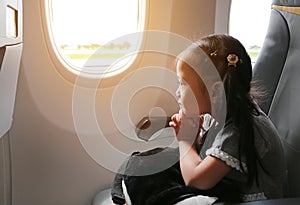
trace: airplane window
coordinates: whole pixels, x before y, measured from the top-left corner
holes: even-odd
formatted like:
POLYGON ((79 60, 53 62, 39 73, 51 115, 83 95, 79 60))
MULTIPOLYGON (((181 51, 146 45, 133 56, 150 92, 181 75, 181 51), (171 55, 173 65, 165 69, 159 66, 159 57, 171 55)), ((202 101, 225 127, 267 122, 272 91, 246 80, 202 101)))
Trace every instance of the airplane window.
POLYGON ((252 60, 253 64, 256 62, 258 56, 264 40, 267 30, 270 16, 271 8, 271 0, 253 0, 249 1, 241 0, 232 0, 231 3, 230 13, 229 28, 229 34, 235 37, 241 41, 245 46, 252 60))
POLYGON ((46 4, 47 17, 49 32, 52 44, 55 49, 55 52, 63 64, 69 69, 77 74, 86 74, 93 77, 100 74, 103 77, 111 76, 127 68, 135 60, 136 55, 130 55, 124 58, 138 49, 137 42, 131 42, 136 40, 126 36, 132 33, 139 32, 144 28, 145 14, 145 0, 87 0, 83 1, 65 0, 49 0, 46 4))

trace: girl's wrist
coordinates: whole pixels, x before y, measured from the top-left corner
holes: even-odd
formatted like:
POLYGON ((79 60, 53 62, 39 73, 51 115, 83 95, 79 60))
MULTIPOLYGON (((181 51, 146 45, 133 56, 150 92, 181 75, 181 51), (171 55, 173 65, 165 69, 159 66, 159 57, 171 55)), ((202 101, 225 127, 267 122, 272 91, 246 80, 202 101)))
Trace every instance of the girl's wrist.
POLYGON ((194 150, 192 151, 197 151, 197 149, 195 145, 195 143, 191 143, 190 141, 185 141, 183 140, 178 142, 179 147, 180 155, 181 158, 185 156, 191 151, 194 150))

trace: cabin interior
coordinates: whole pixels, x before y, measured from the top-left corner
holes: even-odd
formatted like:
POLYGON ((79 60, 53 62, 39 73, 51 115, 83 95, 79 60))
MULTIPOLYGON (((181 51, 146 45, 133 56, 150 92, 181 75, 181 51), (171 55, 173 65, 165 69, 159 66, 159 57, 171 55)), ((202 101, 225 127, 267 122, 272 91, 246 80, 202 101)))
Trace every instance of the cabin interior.
MULTIPOLYGON (((174 65, 175 56, 188 44, 206 35, 216 33, 228 33, 232 0, 137 0, 143 14, 142 23, 136 32, 124 37, 139 43, 139 52, 132 52, 132 60, 121 65, 127 69, 114 68, 114 64, 107 70, 94 72, 87 66, 82 70, 73 67, 61 57, 53 39, 54 34, 51 28, 51 0, 1 0, 0 5, 0 162, 0 205, 104 205, 109 197, 109 192, 118 166, 131 152, 145 150, 158 146, 168 146, 174 144, 174 137, 168 128, 164 129, 170 116, 178 110, 175 94, 177 87, 174 65)), ((298 78, 300 74, 300 0, 272 0, 269 7, 270 16, 262 48, 254 67, 254 78, 263 82, 269 93, 262 105, 263 110, 269 115, 280 133, 287 161, 288 173, 287 196, 283 199, 250 203, 255 204, 300 204, 300 171, 299 160, 300 145, 299 124, 300 82, 298 78)))

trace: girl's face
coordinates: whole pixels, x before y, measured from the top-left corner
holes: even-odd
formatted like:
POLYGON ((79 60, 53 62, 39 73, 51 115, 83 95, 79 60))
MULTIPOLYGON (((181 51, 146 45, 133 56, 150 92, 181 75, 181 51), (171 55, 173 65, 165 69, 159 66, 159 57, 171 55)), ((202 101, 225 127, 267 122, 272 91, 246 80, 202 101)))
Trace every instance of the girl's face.
POLYGON ((180 107, 179 113, 189 116, 193 116, 206 113, 211 113, 211 104, 208 92, 202 80, 197 74, 190 66, 180 60, 177 62, 176 69, 179 82, 179 86, 176 92, 176 95, 178 99, 178 103, 180 107))

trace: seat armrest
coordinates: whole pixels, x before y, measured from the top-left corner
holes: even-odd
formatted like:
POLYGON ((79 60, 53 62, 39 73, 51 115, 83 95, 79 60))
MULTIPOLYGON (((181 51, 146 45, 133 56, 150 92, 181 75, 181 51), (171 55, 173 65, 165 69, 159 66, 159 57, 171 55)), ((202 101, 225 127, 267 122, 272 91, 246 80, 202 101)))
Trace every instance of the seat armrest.
POLYGON ((169 127, 169 122, 171 119, 171 117, 143 117, 136 126, 136 130, 135 131, 139 139, 146 141, 150 141, 149 140, 154 133, 163 128, 169 127))

